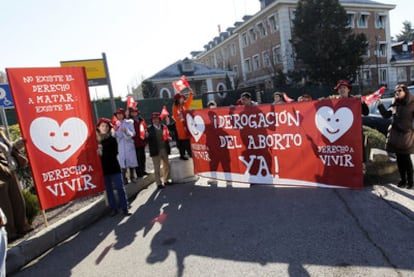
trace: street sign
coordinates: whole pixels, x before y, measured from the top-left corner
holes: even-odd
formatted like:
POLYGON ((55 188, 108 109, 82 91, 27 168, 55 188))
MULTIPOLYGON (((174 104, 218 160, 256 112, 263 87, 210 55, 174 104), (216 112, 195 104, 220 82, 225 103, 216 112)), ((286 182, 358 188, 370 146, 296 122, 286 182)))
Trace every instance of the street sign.
POLYGON ((14 108, 14 105, 11 93, 10 88, 8 84, 0 84, 0 107, 3 108, 10 108, 8 109, 14 108))

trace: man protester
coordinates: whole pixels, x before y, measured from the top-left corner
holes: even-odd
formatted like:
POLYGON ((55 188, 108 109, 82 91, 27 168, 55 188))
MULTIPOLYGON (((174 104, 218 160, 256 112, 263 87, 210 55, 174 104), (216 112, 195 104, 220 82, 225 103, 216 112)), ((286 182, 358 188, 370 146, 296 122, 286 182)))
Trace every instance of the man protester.
POLYGON ((7 246, 7 233, 5 227, 7 223, 7 219, 3 212, 3 211, 0 207, 0 277, 5 277, 6 275, 6 266, 7 246))
POLYGON ((160 112, 153 112, 151 118, 152 124, 148 127, 146 135, 148 141, 150 156, 152 157, 154 168, 155 181, 160 189, 164 188, 166 185, 170 185, 169 179, 170 173, 170 166, 169 162, 168 157, 171 151, 169 143, 171 139, 167 126, 161 123, 160 112))

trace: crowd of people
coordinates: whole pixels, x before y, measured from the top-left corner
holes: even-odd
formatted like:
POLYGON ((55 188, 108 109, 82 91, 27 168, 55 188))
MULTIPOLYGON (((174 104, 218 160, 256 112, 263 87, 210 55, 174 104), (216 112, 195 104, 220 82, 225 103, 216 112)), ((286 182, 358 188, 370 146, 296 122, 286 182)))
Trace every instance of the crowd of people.
MULTIPOLYGON (((169 155, 171 151, 170 142, 174 133, 181 160, 188 160, 192 156, 190 140, 190 135, 187 129, 185 111, 190 109, 194 94, 190 88, 188 97, 181 93, 175 95, 172 110, 172 121, 168 115, 164 117, 158 112, 153 112, 148 127, 138 108, 119 109, 114 112, 114 119, 100 118, 96 125, 96 129, 98 144, 98 153, 101 158, 107 198, 112 217, 120 211, 126 216, 130 215, 128 199, 125 190, 125 185, 148 174, 146 170, 146 149, 147 145, 154 167, 155 181, 159 189, 171 184, 170 175, 169 155), (113 188, 117 189, 118 202, 115 198, 113 188), (170 133, 173 125, 174 132, 170 133)), ((10 142, 6 136, 4 128, 0 132, 0 265, 0 276, 4 276, 5 272, 4 265, 8 241, 14 240, 33 230, 27 220, 24 200, 22 194, 22 188, 15 172, 16 168, 27 166, 27 160, 21 152, 22 142, 10 142)), ((386 150, 396 154, 400 180, 397 185, 402 188, 413 188, 413 166, 410 155, 414 153, 414 133, 413 129, 414 111, 414 97, 405 85, 398 84, 394 92, 394 101, 387 110, 378 99, 378 108, 383 117, 392 118, 392 123, 387 137, 386 150)), ((352 86, 346 80, 340 80, 334 88, 338 98, 344 98, 351 97, 352 86)), ((243 92, 236 104, 246 106, 257 105, 249 92, 243 92)), ((287 97, 285 93, 275 91, 273 105, 285 104, 294 100, 287 97)), ((297 98, 297 102, 313 100, 311 95, 305 94, 297 98)), ((369 111, 368 106, 361 100, 362 114, 367 115, 369 111)), ((218 106, 215 101, 208 101, 207 108, 214 108, 218 106)))

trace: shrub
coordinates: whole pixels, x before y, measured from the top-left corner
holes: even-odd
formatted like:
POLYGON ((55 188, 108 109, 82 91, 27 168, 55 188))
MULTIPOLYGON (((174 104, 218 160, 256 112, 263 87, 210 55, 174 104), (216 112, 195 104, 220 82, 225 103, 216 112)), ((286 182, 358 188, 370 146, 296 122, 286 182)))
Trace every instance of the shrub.
POLYGON ((23 192, 23 196, 26 204, 26 213, 29 224, 31 224, 35 218, 40 212, 40 207, 37 196, 33 194, 28 190, 24 189, 26 190, 21 191, 23 192))
POLYGON ((378 131, 367 126, 363 126, 363 132, 365 136, 367 139, 367 149, 376 148, 384 150, 385 150, 386 138, 382 133, 378 131))

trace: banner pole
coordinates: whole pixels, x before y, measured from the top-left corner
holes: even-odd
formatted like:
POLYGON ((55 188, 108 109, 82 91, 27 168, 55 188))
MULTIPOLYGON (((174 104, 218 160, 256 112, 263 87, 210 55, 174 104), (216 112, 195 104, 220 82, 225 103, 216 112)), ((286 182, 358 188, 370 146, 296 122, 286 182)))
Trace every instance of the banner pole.
POLYGON ((107 82, 109 93, 111 105, 113 112, 117 111, 116 110, 116 106, 114 98, 113 93, 110 76, 105 52, 103 52, 102 55, 103 60, 104 64, 104 66, 107 82))
POLYGON ((45 226, 48 227, 48 222, 45 210, 42 210, 42 213, 45 226))

